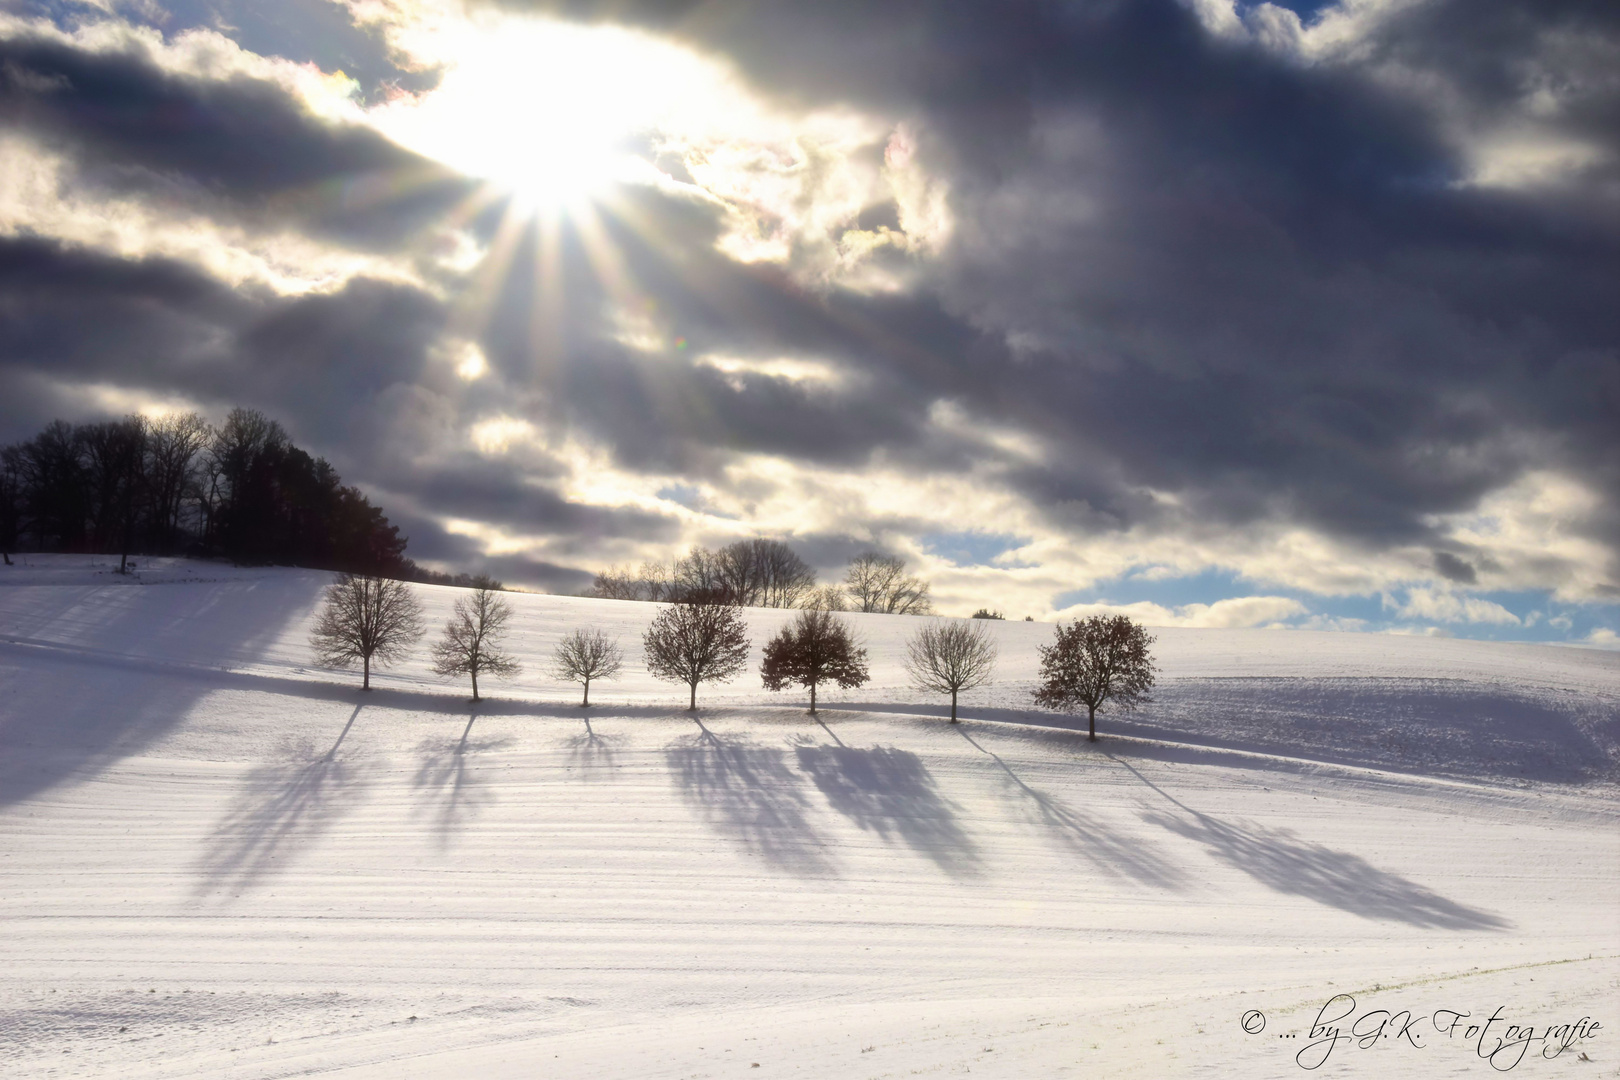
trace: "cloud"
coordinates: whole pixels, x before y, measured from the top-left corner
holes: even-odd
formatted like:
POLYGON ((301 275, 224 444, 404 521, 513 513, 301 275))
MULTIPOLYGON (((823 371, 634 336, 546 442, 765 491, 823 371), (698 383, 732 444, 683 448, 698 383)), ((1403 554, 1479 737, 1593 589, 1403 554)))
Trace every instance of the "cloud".
POLYGON ((1448 552, 1435 552, 1434 557, 1435 570, 1445 579, 1463 584, 1476 584, 1477 574, 1474 567, 1466 561, 1448 552))
POLYGON ((1401 618, 1450 623, 1469 623, 1503 625, 1520 625, 1521 620, 1506 608, 1495 602, 1451 592, 1420 588, 1414 588, 1408 591, 1405 601, 1399 604, 1395 614, 1401 618))
POLYGON ((1224 599, 1210 604, 1191 604, 1173 608, 1146 602, 1126 604, 1095 603, 1074 605, 1054 613, 1054 618, 1065 619, 1101 614, 1123 614, 1150 626, 1197 628, 1246 628, 1283 625, 1309 613, 1301 602, 1289 598, 1270 596, 1250 596, 1224 599))
MULTIPOLYGON (((373 131, 383 80, 413 73, 412 93, 433 89, 425 60, 473 26, 456 3, 392 0, 349 6, 394 49, 366 51, 364 86, 351 86, 295 28, 316 25, 307 4, 290 13, 278 61, 269 27, 162 35, 109 18, 70 32, 12 19, 0 32, 2 118, 21 154, 0 167, 0 340, 9 438, 26 435, 54 409, 98 409, 92 387, 270 407, 316 450, 441 534, 442 551, 532 558, 552 575, 754 532, 805 539, 833 571, 850 548, 874 542, 912 557, 946 603, 1046 612, 1054 597, 1152 565, 1184 577, 1218 566, 1269 594, 1400 595, 1399 618, 1510 628, 1513 613, 1468 591, 1546 591, 1569 603, 1620 599, 1620 331, 1613 314, 1620 264, 1612 213, 1619 49, 1614 14, 1596 5, 1437 0, 1419 5, 1338 5, 1304 21, 1269 5, 1011 3, 989 7, 751 2, 474 5, 486 36, 522 11, 638 25, 724 71, 745 107, 713 133, 643 131, 642 148, 667 181, 600 192, 593 206, 550 221, 468 209, 477 184, 373 131), (1018 537, 1017 559, 962 567, 930 553, 927 538, 976 530, 1018 537), (485 360, 475 378, 456 370, 471 349, 485 360)), ((1300 624, 1304 602, 1267 595, 1139 609, 1166 626, 1300 624)))
POLYGON ((64 34, 47 25, 12 22, 0 38, 0 113, 6 125, 59 149, 75 162, 80 180, 115 196, 137 195, 156 202, 199 209, 225 219, 272 227, 293 226, 361 248, 396 249, 439 220, 474 189, 475 183, 399 147, 359 122, 358 111, 345 106, 348 84, 328 85, 298 69, 245 54, 221 37, 197 30, 171 45, 137 31, 64 34))

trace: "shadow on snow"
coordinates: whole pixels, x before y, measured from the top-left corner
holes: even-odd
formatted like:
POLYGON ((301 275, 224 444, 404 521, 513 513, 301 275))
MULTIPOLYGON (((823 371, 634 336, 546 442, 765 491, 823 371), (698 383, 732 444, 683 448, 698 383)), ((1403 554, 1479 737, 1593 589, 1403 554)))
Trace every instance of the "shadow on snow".
POLYGON ((1085 859, 1099 870, 1112 875, 1131 878, 1145 885, 1179 891, 1186 883, 1187 875, 1157 851, 1156 846, 1143 837, 1121 833, 1099 820, 1074 809, 1055 797, 1029 785, 998 755, 984 747, 962 727, 954 729, 971 745, 994 760, 1006 774, 1012 784, 1033 803, 1040 819, 1067 848, 1085 859))
POLYGON ((1112 759, 1181 811, 1181 815, 1147 812, 1142 819, 1204 845, 1211 854, 1277 892, 1299 896, 1370 919, 1404 922, 1414 926, 1456 930, 1504 930, 1513 924, 1495 915, 1459 904, 1401 876, 1377 868, 1359 856, 1300 839, 1288 830, 1271 829, 1254 823, 1233 824, 1196 811, 1174 798, 1128 763, 1109 754, 1112 759))
POLYGON ((697 720, 699 732, 666 748, 666 763, 684 798, 718 831, 739 838, 747 848, 782 869, 807 876, 834 876, 837 871, 824 843, 807 817, 810 802, 801 789, 801 780, 788 765, 787 752, 759 745, 743 736, 719 737, 697 720))
POLYGON ((613 746, 615 740, 596 732, 588 716, 582 718, 585 729, 584 733, 570 737, 566 742, 570 766, 578 769, 586 780, 612 779, 616 765, 616 756, 613 746))
POLYGON ((202 878, 193 892, 199 897, 220 890, 233 894, 249 888, 283 867, 298 851, 313 842, 352 807, 366 787, 364 778, 336 755, 363 708, 357 705, 334 745, 319 758, 300 764, 269 764, 253 769, 245 779, 235 801, 208 838, 197 868, 202 878))
POLYGON ((980 859, 974 844, 958 822, 951 804, 939 794, 932 776, 919 755, 898 748, 875 746, 865 750, 845 745, 823 724, 836 745, 810 745, 797 747, 798 767, 809 775, 830 805, 864 830, 870 830, 886 841, 897 839, 934 862, 953 877, 973 877, 978 875, 980 859))
POLYGON ((478 767, 468 764, 472 755, 502 748, 510 744, 511 738, 470 739, 477 717, 475 713, 469 717, 460 738, 428 739, 418 746, 424 756, 413 780, 413 786, 425 795, 441 849, 447 846, 454 834, 474 819, 496 797, 478 767))

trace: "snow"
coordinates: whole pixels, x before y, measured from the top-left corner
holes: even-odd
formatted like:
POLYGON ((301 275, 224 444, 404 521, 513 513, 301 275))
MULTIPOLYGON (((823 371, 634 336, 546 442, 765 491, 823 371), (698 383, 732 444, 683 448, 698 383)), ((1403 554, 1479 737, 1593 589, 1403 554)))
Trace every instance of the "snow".
MULTIPOLYGON (((145 558, 127 579, 108 560, 33 555, 0 578, 0 1075, 34 1077, 490 1077, 1283 1076, 1299 1074, 1314 1020, 1332 996, 1428 1018, 1418 1039, 1334 1043, 1323 1075, 1414 1077, 1492 1075, 1475 1042, 1433 1030, 1436 1010, 1502 1015, 1483 1048, 1508 1024, 1603 1024, 1554 1059, 1534 1043, 1514 1073, 1616 1075, 1620 1041, 1620 655, 1554 647, 1290 631, 1158 630, 1159 700, 1133 717, 1099 716, 1099 743, 1027 705, 1048 624, 992 623, 1002 649, 997 683, 964 697, 962 725, 907 685, 898 658, 916 619, 849 615, 871 652, 874 682, 853 692, 828 691, 820 721, 749 676, 700 690, 697 716, 684 712, 685 690, 647 678, 636 660, 653 605, 515 593, 512 645, 527 669, 479 706, 428 670, 426 649, 360 693, 357 674, 313 668, 306 639, 327 574, 145 558), (587 623, 619 636, 631 660, 623 680, 592 685, 592 709, 548 675, 550 646, 587 623), (1263 1011, 1265 1031, 1246 1035, 1239 1020, 1263 1011)), ((431 626, 442 625, 458 590, 421 586, 431 626)), ((749 611, 756 650, 790 613, 749 611)))

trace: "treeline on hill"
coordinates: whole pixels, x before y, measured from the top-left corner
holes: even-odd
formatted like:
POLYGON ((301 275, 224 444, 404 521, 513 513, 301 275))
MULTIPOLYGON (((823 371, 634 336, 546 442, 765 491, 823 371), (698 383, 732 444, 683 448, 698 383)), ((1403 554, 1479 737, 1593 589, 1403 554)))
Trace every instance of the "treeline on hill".
POLYGON ((359 490, 344 483, 330 464, 294 446, 279 423, 254 410, 237 408, 217 428, 195 412, 152 418, 138 416, 77 426, 57 420, 31 439, 0 449, 0 551, 30 550, 121 555, 121 572, 132 552, 226 557, 237 563, 292 565, 452 583, 454 579, 422 570, 403 556, 407 540, 359 490))
POLYGON ((850 560, 843 583, 818 586, 816 572, 782 540, 756 538, 738 541, 715 551, 698 546, 670 562, 648 561, 637 572, 617 566, 597 575, 587 595, 598 598, 678 603, 707 602, 749 607, 800 608, 921 615, 932 612, 929 583, 906 573, 904 559, 870 550, 850 560))

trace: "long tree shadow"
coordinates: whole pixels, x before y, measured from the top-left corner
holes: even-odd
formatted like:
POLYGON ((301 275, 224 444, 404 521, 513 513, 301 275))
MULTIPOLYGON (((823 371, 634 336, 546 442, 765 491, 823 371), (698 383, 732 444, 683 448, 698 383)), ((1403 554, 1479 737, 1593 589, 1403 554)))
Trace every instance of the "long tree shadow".
POLYGON ((1211 854, 1278 892, 1299 896, 1370 919, 1404 922, 1422 928, 1503 930, 1513 925, 1501 917, 1456 903, 1404 877, 1377 868, 1359 856, 1300 839, 1289 830, 1273 829, 1253 823, 1233 824, 1189 808, 1149 780, 1133 767, 1111 754, 1107 755, 1184 813, 1186 817, 1147 811, 1142 819, 1205 845, 1211 854))
POLYGON ((836 745, 810 745, 797 747, 798 767, 810 776, 831 806, 862 828, 874 832, 886 841, 896 838, 933 861, 944 871, 958 878, 978 876, 980 860, 975 845, 958 823, 951 804, 938 793, 934 780, 920 756, 894 747, 855 748, 845 745, 823 724, 836 745))
POLYGON ((583 717, 585 732, 567 739, 568 759, 572 766, 579 769, 581 775, 588 780, 613 778, 616 765, 611 739, 596 732, 588 717, 583 717))
POLYGON ((52 603, 25 614, 8 610, 9 590, 0 589, 0 621, 7 631, 0 643, 0 681, 9 684, 6 705, 0 709, 0 806, 29 800, 59 785, 91 779, 120 760, 139 753, 185 722, 195 706, 213 691, 244 681, 223 668, 254 661, 317 602, 324 582, 313 578, 285 576, 261 581, 235 581, 202 587, 185 585, 151 588, 122 583, 105 587, 53 589, 52 603), (166 657, 192 657, 189 664, 173 664, 166 657), (42 712, 52 717, 50 725, 36 722, 42 712))
POLYGON ((836 876, 836 868, 823 841, 806 815, 810 801, 800 789, 800 778, 789 768, 785 751, 762 746, 740 737, 719 738, 698 720, 699 732, 666 748, 666 761, 685 798, 717 831, 740 838, 748 848, 776 866, 804 876, 836 876))
POLYGON ((193 894, 200 896, 219 889, 238 894, 278 870, 295 852, 311 844, 351 807, 364 785, 354 771, 335 756, 363 707, 357 705, 332 748, 315 760, 300 764, 271 764, 254 769, 248 774, 238 798, 209 836, 197 868, 202 877, 193 894))
POLYGON ((426 795, 426 805, 433 819, 439 847, 445 849, 453 835, 469 823, 488 805, 494 801, 494 794, 475 768, 469 768, 470 755, 503 747, 511 742, 510 738, 470 739, 477 713, 469 718, 459 739, 427 740, 419 748, 425 753, 412 785, 426 795))
POLYGON ((996 762, 1015 786, 1033 803, 1040 819, 1065 846, 1104 873, 1132 878, 1144 884, 1161 888, 1179 890, 1186 884, 1187 874, 1163 856, 1144 837, 1123 835, 1098 820, 1073 809, 1057 798, 1030 786, 998 755, 983 746, 959 726, 955 730, 969 743, 996 762))

